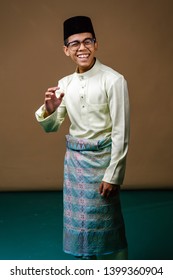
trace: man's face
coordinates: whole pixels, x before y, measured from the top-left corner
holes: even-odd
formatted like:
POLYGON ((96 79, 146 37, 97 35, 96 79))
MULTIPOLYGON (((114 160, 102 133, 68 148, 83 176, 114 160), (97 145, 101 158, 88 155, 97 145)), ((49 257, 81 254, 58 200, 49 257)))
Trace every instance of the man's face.
POLYGON ((81 73, 88 71, 92 66, 93 66, 94 62, 95 53, 98 47, 98 45, 97 43, 93 38, 91 33, 81 33, 79 34, 75 34, 69 37, 67 46, 64 46, 64 51, 66 55, 71 57, 71 58, 75 63, 78 67, 78 72, 81 73))

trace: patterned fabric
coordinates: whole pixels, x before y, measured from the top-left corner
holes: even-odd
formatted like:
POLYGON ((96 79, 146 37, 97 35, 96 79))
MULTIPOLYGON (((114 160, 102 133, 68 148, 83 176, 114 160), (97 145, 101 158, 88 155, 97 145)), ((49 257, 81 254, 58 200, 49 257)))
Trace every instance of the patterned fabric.
POLYGON ((104 175, 105 170, 108 166, 110 161, 111 147, 111 138, 107 138, 100 140, 77 139, 67 134, 66 139, 67 150, 65 158, 64 171, 64 252, 77 256, 85 256, 111 253, 127 247, 124 224, 119 197, 119 191, 113 196, 109 198, 102 197, 99 192, 99 186, 104 175))

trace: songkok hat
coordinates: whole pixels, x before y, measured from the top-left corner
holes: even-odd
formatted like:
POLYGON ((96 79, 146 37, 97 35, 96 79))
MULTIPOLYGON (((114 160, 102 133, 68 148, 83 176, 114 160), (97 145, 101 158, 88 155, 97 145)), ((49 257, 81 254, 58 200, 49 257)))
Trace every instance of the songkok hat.
POLYGON ((65 21, 64 22, 64 41, 70 36, 75 34, 88 32, 91 33, 95 39, 95 34, 92 23, 90 18, 85 16, 75 16, 70 18, 65 21))

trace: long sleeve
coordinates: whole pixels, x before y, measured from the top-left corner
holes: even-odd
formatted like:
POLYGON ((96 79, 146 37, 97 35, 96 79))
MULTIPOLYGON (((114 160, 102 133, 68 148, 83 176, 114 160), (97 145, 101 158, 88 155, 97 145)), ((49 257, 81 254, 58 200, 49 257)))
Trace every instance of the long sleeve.
POLYGON ((120 186, 123 182, 125 173, 126 163, 126 158, 128 149, 130 126, 129 98, 128 95, 127 82, 122 75, 118 80, 113 83, 110 83, 108 90, 108 99, 111 119, 112 121, 112 131, 111 135, 112 141, 112 148, 110 165, 108 167, 105 173, 103 180, 104 181, 114 184, 119 184, 120 186))
POLYGON ((37 120, 40 124, 46 133, 47 132, 54 132, 58 131, 65 118, 67 112, 66 111, 65 105, 64 102, 62 102, 58 109, 49 116, 45 118, 44 119, 45 106, 43 105, 36 111, 35 115, 37 120))

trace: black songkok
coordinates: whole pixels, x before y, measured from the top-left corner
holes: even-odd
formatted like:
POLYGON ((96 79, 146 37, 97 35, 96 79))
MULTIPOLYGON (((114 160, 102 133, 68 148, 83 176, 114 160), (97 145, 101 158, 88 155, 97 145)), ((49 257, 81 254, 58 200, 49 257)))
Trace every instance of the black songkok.
POLYGON ((92 23, 90 18, 85 16, 75 16, 70 18, 65 21, 64 22, 64 42, 69 36, 80 33, 85 33, 87 32, 92 33, 93 37, 94 38, 95 38, 95 34, 92 23))

